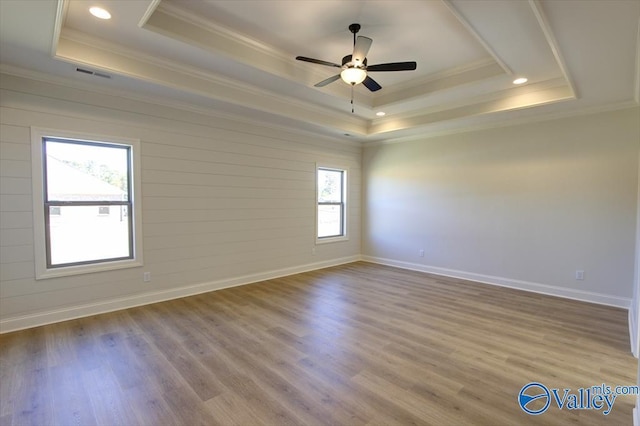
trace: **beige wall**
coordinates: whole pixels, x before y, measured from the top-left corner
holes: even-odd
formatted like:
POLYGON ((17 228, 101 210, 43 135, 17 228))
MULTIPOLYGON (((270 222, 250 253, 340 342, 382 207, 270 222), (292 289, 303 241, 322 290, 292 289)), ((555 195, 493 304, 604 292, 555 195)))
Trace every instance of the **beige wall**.
POLYGON ((360 252, 361 148, 307 134, 296 133, 163 107, 26 79, 3 75, 1 81, 0 108, 1 131, 0 204, 0 325, 5 330, 195 292, 328 265, 356 258, 360 252), (38 281, 34 280, 30 139, 31 126, 141 139, 144 267, 38 281), (315 246, 315 162, 347 166, 349 170, 349 241, 315 246), (143 271, 152 272, 152 282, 143 283, 143 271))
POLYGON ((638 174, 638 152, 640 145, 639 108, 610 112, 445 136, 365 148, 363 156, 364 183, 363 254, 371 260, 536 291, 628 307, 633 292, 638 174), (585 271, 585 281, 574 280, 577 268, 585 271), (419 249, 425 249, 424 257, 419 256, 419 249))

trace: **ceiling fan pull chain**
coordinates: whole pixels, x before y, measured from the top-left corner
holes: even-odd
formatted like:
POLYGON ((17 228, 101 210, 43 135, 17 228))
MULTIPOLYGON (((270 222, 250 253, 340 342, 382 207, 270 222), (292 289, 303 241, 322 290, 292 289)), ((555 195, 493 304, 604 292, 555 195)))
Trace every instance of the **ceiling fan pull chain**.
POLYGON ((352 83, 351 86, 351 112, 354 113, 354 89, 355 83, 352 83))

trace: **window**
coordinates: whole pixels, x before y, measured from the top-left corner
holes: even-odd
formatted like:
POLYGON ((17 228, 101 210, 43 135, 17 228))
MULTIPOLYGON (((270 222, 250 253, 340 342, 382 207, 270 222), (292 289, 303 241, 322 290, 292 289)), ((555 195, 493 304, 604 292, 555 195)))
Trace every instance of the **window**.
POLYGON ((45 278, 142 265, 139 197, 140 180, 139 176, 138 141, 74 134, 67 132, 32 129, 35 238, 36 242, 36 278, 45 278))
POLYGON ((342 240, 346 238, 346 176, 347 172, 345 169, 317 167, 317 242, 342 240))

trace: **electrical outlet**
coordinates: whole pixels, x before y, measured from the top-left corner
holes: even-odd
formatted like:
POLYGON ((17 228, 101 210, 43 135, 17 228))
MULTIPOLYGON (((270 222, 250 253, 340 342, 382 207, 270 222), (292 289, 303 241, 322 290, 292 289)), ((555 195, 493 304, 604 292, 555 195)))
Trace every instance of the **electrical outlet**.
POLYGON ((146 282, 150 282, 151 280, 151 273, 149 272, 144 272, 143 275, 143 281, 146 282))
POLYGON ((584 274, 585 274, 584 270, 576 270, 575 273, 575 279, 578 280, 584 280, 584 274))
POLYGON ((419 255, 420 257, 424 257, 425 253, 424 249, 420 249, 419 251, 419 255))

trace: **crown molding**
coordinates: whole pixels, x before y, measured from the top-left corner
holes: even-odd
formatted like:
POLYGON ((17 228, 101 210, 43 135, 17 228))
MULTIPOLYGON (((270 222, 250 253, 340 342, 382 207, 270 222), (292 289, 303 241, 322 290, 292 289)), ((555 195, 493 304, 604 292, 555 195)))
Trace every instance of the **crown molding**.
POLYGON ((56 13, 55 17, 54 26, 50 48, 50 52, 51 56, 55 56, 61 33, 63 27, 65 22, 68 9, 69 0, 57 0, 56 9, 56 13))
MULTIPOLYGON (((315 83, 328 77, 327 73, 323 73, 320 68, 308 66, 294 60, 293 56, 278 50, 271 46, 222 26, 175 5, 161 2, 141 28, 193 45, 214 53, 223 55, 234 60, 282 78, 292 80, 311 88, 315 83)), ((334 85, 323 88, 323 92, 345 99, 350 98, 350 90, 347 86, 334 85)), ((358 104, 371 108, 372 95, 358 93, 358 104)))
POLYGON ((638 108, 638 103, 633 100, 628 100, 604 105, 593 106, 559 112, 551 112, 516 118, 506 118, 490 123, 479 123, 467 125, 463 125, 454 129, 439 130, 429 131, 428 129, 419 135, 413 135, 395 138, 390 138, 372 142, 364 143, 362 147, 371 147, 392 144, 418 142, 426 139, 457 134, 467 133, 471 132, 509 127, 555 120, 610 112, 627 109, 638 108))
POLYGON ((462 100, 415 111, 411 114, 399 115, 372 120, 368 131, 370 135, 403 129, 419 123, 430 124, 440 121, 446 121, 460 118, 466 114, 475 116, 515 109, 519 109, 575 98, 566 91, 566 83, 562 77, 519 87, 515 86, 501 91, 493 92, 462 100))
POLYGON ((56 58, 76 64, 81 64, 172 88, 215 99, 298 120, 336 128, 348 133, 362 135, 366 134, 367 120, 329 109, 309 104, 295 98, 282 95, 205 72, 200 69, 146 54, 112 43, 103 41, 74 30, 63 29, 56 54, 56 58))
MULTIPOLYGON (((392 85, 377 93, 356 92, 356 103, 367 116, 375 110, 392 107, 401 112, 390 114, 386 117, 369 119, 308 101, 219 75, 210 70, 146 54, 126 46, 108 42, 64 26, 66 13, 71 0, 57 0, 57 10, 52 45, 54 57, 76 65, 81 64, 97 69, 136 79, 264 113, 248 122, 263 122, 266 113, 281 117, 280 128, 325 128, 328 135, 335 132, 337 140, 343 140, 342 134, 354 135, 348 142, 370 144, 372 140, 397 140, 393 136, 411 128, 444 127, 455 121, 479 122, 477 117, 558 102, 577 98, 576 90, 544 11, 540 0, 527 1, 558 68, 557 78, 517 87, 513 86, 488 93, 487 87, 504 87, 500 76, 508 77, 513 73, 457 8, 465 9, 453 0, 442 0, 451 13, 483 47, 488 55, 485 59, 419 78, 410 82, 392 85), (485 83, 472 93, 483 93, 472 98, 459 99, 457 88, 481 82, 485 83)), ((148 0, 149 5, 138 23, 140 27, 228 57, 274 75, 308 86, 328 75, 321 68, 307 67, 282 51, 232 30, 187 10, 178 3, 159 0, 148 0)), ((640 29, 639 25, 636 59, 635 89, 633 94, 636 104, 640 102, 640 29)), ((161 104, 210 115, 215 108, 200 107, 163 99, 161 104)), ((321 90, 324 94, 347 100, 348 86, 335 85, 321 90)), ((146 98, 124 93, 116 95, 134 99, 146 98)), ((217 110, 216 116, 226 115, 217 110)), ((230 113, 234 119, 242 118, 230 113)))
POLYGON ((230 120, 240 123, 249 124, 271 129, 278 130, 344 144, 355 147, 372 147, 390 144, 415 142, 430 138, 520 125, 554 120, 579 116, 603 113, 632 108, 638 108, 639 104, 635 99, 603 105, 586 107, 569 111, 555 112, 516 118, 506 118, 490 123, 481 123, 462 125, 454 129, 438 130, 431 131, 425 126, 420 134, 373 141, 359 140, 321 135, 312 131, 247 118, 243 116, 229 113, 216 109, 193 106, 162 97, 140 95, 133 92, 101 87, 74 79, 34 71, 0 62, 0 73, 30 80, 81 90, 95 94, 112 96, 153 105, 195 113, 200 115, 230 120))
MULTIPOLYGON (((197 15, 174 4, 162 2, 145 22, 143 28, 205 49, 277 76, 298 82, 311 88, 315 83, 328 77, 328 73, 322 73, 320 68, 309 67, 298 62, 292 62, 292 56, 273 47, 197 15)), ((465 84, 502 74, 512 73, 465 20, 457 14, 466 30, 470 31, 472 36, 478 39, 490 56, 488 59, 468 64, 412 81, 411 85, 402 83, 385 87, 384 93, 356 93, 357 103, 372 110, 409 100, 428 93, 438 87, 451 87, 455 84, 465 84)), ((333 85, 321 89, 325 93, 344 98, 349 98, 350 92, 347 86, 333 85)))
POLYGON ((138 22, 138 26, 139 28, 143 28, 143 27, 153 14, 155 11, 160 5, 162 1, 163 0, 151 0, 151 2, 147 8, 145 12, 138 22))
MULTIPOLYGON (((519 87, 514 87, 504 91, 491 93, 478 97, 406 114, 399 114, 387 119, 368 120, 310 104, 295 98, 277 94, 207 72, 197 68, 142 53, 126 47, 94 38, 75 30, 63 29, 55 57, 77 64, 81 64, 176 89, 273 114, 280 115, 295 120, 336 129, 343 133, 365 138, 418 126, 460 118, 466 114, 475 116, 512 109, 524 108, 571 98, 572 94, 553 86, 559 83, 555 80, 519 87)), ((471 67, 458 71, 462 74, 475 68, 471 67)), ((475 69, 483 66, 481 62, 475 69)), ((485 66, 492 67, 488 62, 485 66)))
POLYGON ((470 104, 431 113, 382 122, 372 124, 368 133, 372 135, 425 126, 430 124, 468 117, 485 115, 494 113, 533 107, 566 100, 574 99, 573 95, 566 85, 536 91, 519 94, 507 97, 470 104))
MULTIPOLYGON (((159 6, 155 12, 164 14, 178 19, 185 23, 197 26, 209 32, 213 35, 215 40, 222 40, 222 50, 233 53, 234 49, 250 48, 271 56, 282 61, 290 62, 290 56, 280 51, 265 43, 234 31, 228 28, 175 5, 161 1, 159 6)), ((168 31, 167 27, 161 25, 158 29, 168 31)), ((147 22, 148 25, 156 27, 154 24, 147 22)), ((211 44, 205 43, 201 43, 207 47, 211 44)), ((152 15, 149 19, 153 19, 152 15)))
POLYGON ((455 17, 465 28, 483 47, 491 56, 496 63, 503 69, 506 74, 513 75, 512 70, 507 65, 491 47, 471 24, 458 10, 453 4, 451 0, 441 0, 443 3, 455 17))
POLYGON ((529 4, 533 12, 549 46, 552 52, 556 62, 562 73, 574 97, 578 97, 576 89, 561 52, 554 34, 552 31, 547 18, 539 1, 540 0, 529 0, 529 4))
POLYGON ((254 126, 281 131, 285 131, 290 133, 354 147, 362 147, 362 142, 351 139, 327 136, 314 132, 294 127, 276 124, 222 111, 218 109, 201 107, 183 103, 165 97, 141 95, 134 92, 98 86, 71 78, 52 75, 15 66, 0 62, 0 73, 25 79, 83 91, 94 94, 114 97, 175 110, 184 111, 208 117, 217 118, 254 126))

